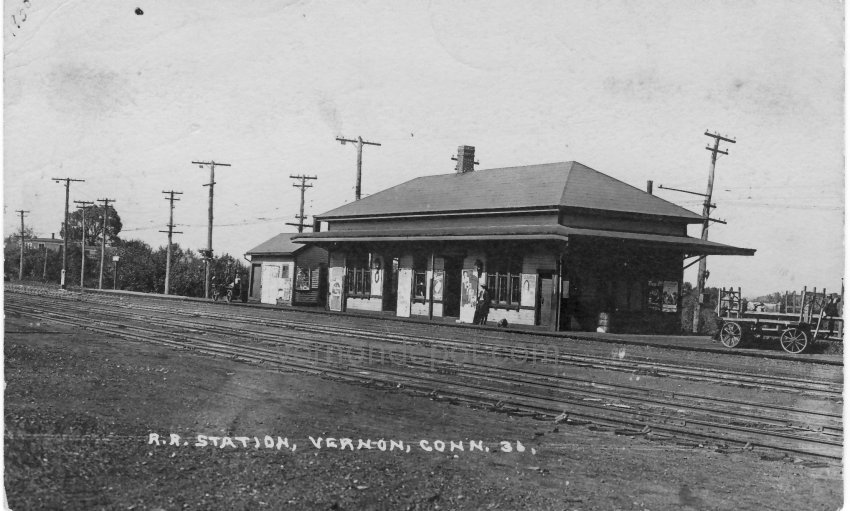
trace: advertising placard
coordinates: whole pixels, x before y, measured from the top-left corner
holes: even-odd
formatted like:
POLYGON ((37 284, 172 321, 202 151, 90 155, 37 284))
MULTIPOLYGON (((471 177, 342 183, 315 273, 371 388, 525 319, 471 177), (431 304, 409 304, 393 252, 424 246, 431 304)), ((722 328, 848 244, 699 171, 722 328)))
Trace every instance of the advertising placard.
POLYGON ((537 274, 521 274, 521 293, 520 304, 524 307, 534 307, 536 303, 537 277, 537 274))
POLYGON ((443 297, 444 273, 445 274, 444 270, 438 270, 434 272, 433 293, 433 297, 435 301, 442 301, 443 297))
POLYGON ((478 277, 475 269, 464 269, 462 272, 462 282, 460 316, 460 321, 464 323, 472 323, 474 319, 477 300, 478 284, 478 277))
POLYGON ((674 281, 664 281, 663 286, 663 300, 662 311, 667 312, 676 312, 678 307, 679 295, 678 282, 674 281))
POLYGON ((659 311, 662 309, 663 295, 663 287, 661 281, 652 280, 648 282, 648 309, 652 311, 659 311))
POLYGON ((398 274, 397 314, 398 317, 410 317, 411 307, 412 279, 413 281, 413 270, 408 268, 400 268, 398 274))
POLYGON ((342 295, 344 271, 343 267, 331 267, 329 271, 329 293, 328 306, 331 311, 342 311, 342 295))

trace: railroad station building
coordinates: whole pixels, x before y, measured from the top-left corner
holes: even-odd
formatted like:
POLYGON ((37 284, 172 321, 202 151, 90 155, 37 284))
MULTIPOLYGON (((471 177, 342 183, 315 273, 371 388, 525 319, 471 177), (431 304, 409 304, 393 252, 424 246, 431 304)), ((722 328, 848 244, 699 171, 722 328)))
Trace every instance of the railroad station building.
POLYGON ((245 253, 251 260, 248 287, 248 300, 269 304, 286 305, 324 305, 327 292, 327 268, 328 252, 320 247, 293 243, 292 238, 298 233, 281 233, 245 253))
POLYGON ((386 311, 401 317, 418 316, 452 318, 461 323, 472 323, 479 284, 486 284, 491 296, 488 324, 505 320, 511 325, 533 325, 552 330, 596 330, 601 319, 612 331, 634 333, 679 333, 684 259, 704 255, 753 255, 755 251, 687 237, 687 225, 701 223, 703 217, 575 161, 473 171, 474 147, 460 146, 456 172, 417 178, 316 216, 314 232, 295 236, 291 240, 328 250, 328 309, 335 311, 386 311))

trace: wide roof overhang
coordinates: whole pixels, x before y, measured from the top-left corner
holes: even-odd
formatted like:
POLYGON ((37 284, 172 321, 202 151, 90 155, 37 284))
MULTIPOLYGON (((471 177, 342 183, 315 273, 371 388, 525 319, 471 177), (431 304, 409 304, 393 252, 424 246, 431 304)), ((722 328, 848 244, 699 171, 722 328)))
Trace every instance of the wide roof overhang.
POLYGON ((672 249, 677 249, 683 253, 691 256, 702 255, 738 255, 751 256, 755 254, 755 249, 741 248, 685 236, 679 236, 569 227, 561 225, 515 225, 513 226, 499 226, 440 228, 373 229, 365 230, 340 230, 301 234, 293 237, 292 241, 305 244, 376 243, 471 241, 556 241, 567 242, 572 238, 598 238, 625 241, 631 246, 641 246, 672 249))

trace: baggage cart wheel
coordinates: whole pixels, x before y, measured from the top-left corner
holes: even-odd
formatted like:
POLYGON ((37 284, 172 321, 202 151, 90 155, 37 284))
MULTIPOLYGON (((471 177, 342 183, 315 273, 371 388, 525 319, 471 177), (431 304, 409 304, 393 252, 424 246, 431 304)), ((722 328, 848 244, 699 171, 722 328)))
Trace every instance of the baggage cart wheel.
POLYGON ((799 328, 792 327, 784 330, 780 338, 780 342, 783 349, 787 352, 794 354, 798 354, 803 352, 810 346, 810 340, 808 332, 799 328))
POLYGON ((743 329, 737 322, 725 322, 720 333, 720 340, 723 345, 729 348, 735 348, 740 344, 743 338, 743 329))

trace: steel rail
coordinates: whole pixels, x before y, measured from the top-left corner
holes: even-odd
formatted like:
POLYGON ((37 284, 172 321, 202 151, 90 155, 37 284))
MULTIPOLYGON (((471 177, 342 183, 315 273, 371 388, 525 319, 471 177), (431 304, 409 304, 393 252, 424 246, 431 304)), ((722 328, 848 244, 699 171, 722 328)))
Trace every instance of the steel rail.
MULTIPOLYGON (((835 388, 838 384, 832 382, 781 376, 761 376, 748 373, 711 369, 657 362, 650 363, 627 361, 619 361, 592 355, 558 354, 558 362, 579 366, 588 364, 592 367, 630 371, 646 371, 653 375, 672 377, 682 377, 712 382, 728 380, 729 384, 740 385, 750 384, 760 387, 795 392, 808 391, 824 393, 839 398, 843 395, 843 388, 835 388)), ((486 349, 510 359, 516 354, 515 348, 494 344, 472 343, 442 338, 426 338, 379 332, 372 332, 336 326, 332 327, 316 323, 304 324, 299 322, 276 319, 262 319, 264 326, 274 326, 310 332, 322 331, 330 334, 389 342, 394 341, 415 345, 423 345, 436 344, 453 348, 457 347, 464 352, 486 349)), ((209 313, 208 318, 256 325, 257 319, 237 315, 209 313)), ((549 356, 551 353, 544 349, 522 347, 526 353, 531 353, 535 359, 549 356)), ((146 307, 147 310, 171 313, 180 313, 180 311, 155 307, 146 307)), ((184 315, 199 316, 197 311, 188 311, 184 315)))
MULTIPOLYGON (((775 441, 771 444, 759 441, 758 444, 783 450, 819 456, 834 457, 832 453, 821 448, 805 450, 798 447, 784 445, 776 446, 777 437, 800 442, 805 442, 817 446, 830 445, 834 447, 842 444, 829 441, 816 440, 809 438, 802 438, 789 435, 778 434, 774 431, 766 433, 758 430, 737 427, 723 426, 691 420, 690 424, 697 424, 705 428, 719 428, 723 431, 730 430, 736 430, 746 432, 749 436, 745 438, 752 443, 752 435, 767 435, 775 441)), ((232 356, 234 349, 239 350, 238 356, 255 356, 256 352, 264 351, 257 348, 249 348, 231 343, 216 341, 211 341, 207 339, 191 339, 187 337, 196 349, 198 344, 208 347, 212 345, 217 353, 232 356)), ((61 313, 66 319, 56 318, 61 315, 57 313, 49 313, 50 319, 107 333, 114 335, 125 336, 130 333, 123 329, 117 328, 124 325, 118 324, 116 328, 109 326, 99 327, 89 324, 79 325, 80 318, 61 313)), ((490 388, 483 389, 479 386, 473 389, 477 394, 483 391, 494 393, 501 393, 536 400, 547 399, 539 396, 490 388)), ((370 373, 378 373, 388 375, 394 378, 411 378, 411 375, 404 375, 391 371, 377 371, 371 367, 364 367, 360 369, 368 369, 370 373)), ((744 441, 730 438, 728 434, 723 434, 719 436, 717 432, 700 432, 698 436, 705 436, 727 440, 744 441)), ((653 427, 670 430, 675 429, 678 433, 695 434, 691 431, 656 424, 657 421, 652 421, 653 427)), ((420 384, 424 380, 430 384, 436 383, 446 385, 446 382, 420 376, 418 380, 420 384)), ((178 347, 185 347, 181 342, 159 339, 156 341, 165 343, 178 347)), ((150 341, 150 332, 147 336, 132 334, 137 338, 150 341)), ((279 357, 279 353, 268 350, 267 355, 273 355, 279 357)), ((37 311, 26 314, 36 317, 40 317, 37 311)), ((161 336, 163 332, 153 332, 153 334, 161 336)), ((556 401, 559 406, 563 406, 563 401, 556 401)), ((594 406, 578 405, 585 408, 592 408, 594 406)), ((641 425, 647 425, 645 421, 637 423, 641 425)), ((448 384, 448 385, 456 388, 457 384, 448 384)), ((611 417, 604 417, 605 420, 611 420, 611 417)), ((277 363, 290 364, 278 361, 277 363)), ((327 372, 329 368, 322 369, 327 372)), ((470 390, 468 386, 463 388, 470 390)), ((140 326, 135 328, 139 330, 140 326)), ((551 407, 551 399, 549 402, 551 407)))
MULTIPOLYGON (((838 425, 828 423, 823 426, 836 430, 840 429, 841 414, 831 413, 815 410, 805 410, 784 406, 719 398, 684 392, 660 391, 618 383, 598 383, 590 379, 561 374, 552 374, 465 361, 460 364, 444 361, 440 364, 461 368, 475 367, 482 371, 494 371, 496 376, 507 380, 504 375, 511 374, 549 380, 551 385, 566 381, 594 388, 594 394, 620 398, 632 399, 634 396, 606 392, 599 387, 618 389, 649 396, 645 397, 639 396, 635 398, 670 406, 670 399, 685 398, 700 402, 696 404, 679 403, 677 406, 703 411, 705 407, 704 401, 710 401, 724 405, 737 407, 742 410, 722 411, 722 413, 750 418, 750 413, 755 410, 766 410, 782 413, 785 417, 773 419, 777 426, 790 427, 786 414, 798 415, 808 418, 813 415, 838 421, 838 425), (661 394, 669 400, 662 401, 651 394, 661 394)), ((306 343, 319 347, 334 346, 335 353, 350 356, 351 344, 322 339, 308 339, 282 333, 271 333, 252 329, 227 330, 223 327, 191 321, 169 318, 169 323, 186 328, 203 329, 207 332, 217 332, 224 336, 238 336, 242 338, 266 338, 268 342, 280 343, 286 346, 302 347, 306 343), (289 343, 280 339, 293 339, 289 343)), ((151 316, 144 317, 133 312, 127 315, 130 319, 146 323, 158 318, 151 316)), ((109 309, 88 309, 80 312, 98 312, 109 313, 109 309)), ((396 351, 389 354, 389 358, 409 354, 396 351)), ((313 332, 306 332, 310 335, 323 335, 313 332)), ((805 427, 795 427, 802 430, 812 430, 805 427)), ((763 417, 766 421, 772 419, 763 417)))

